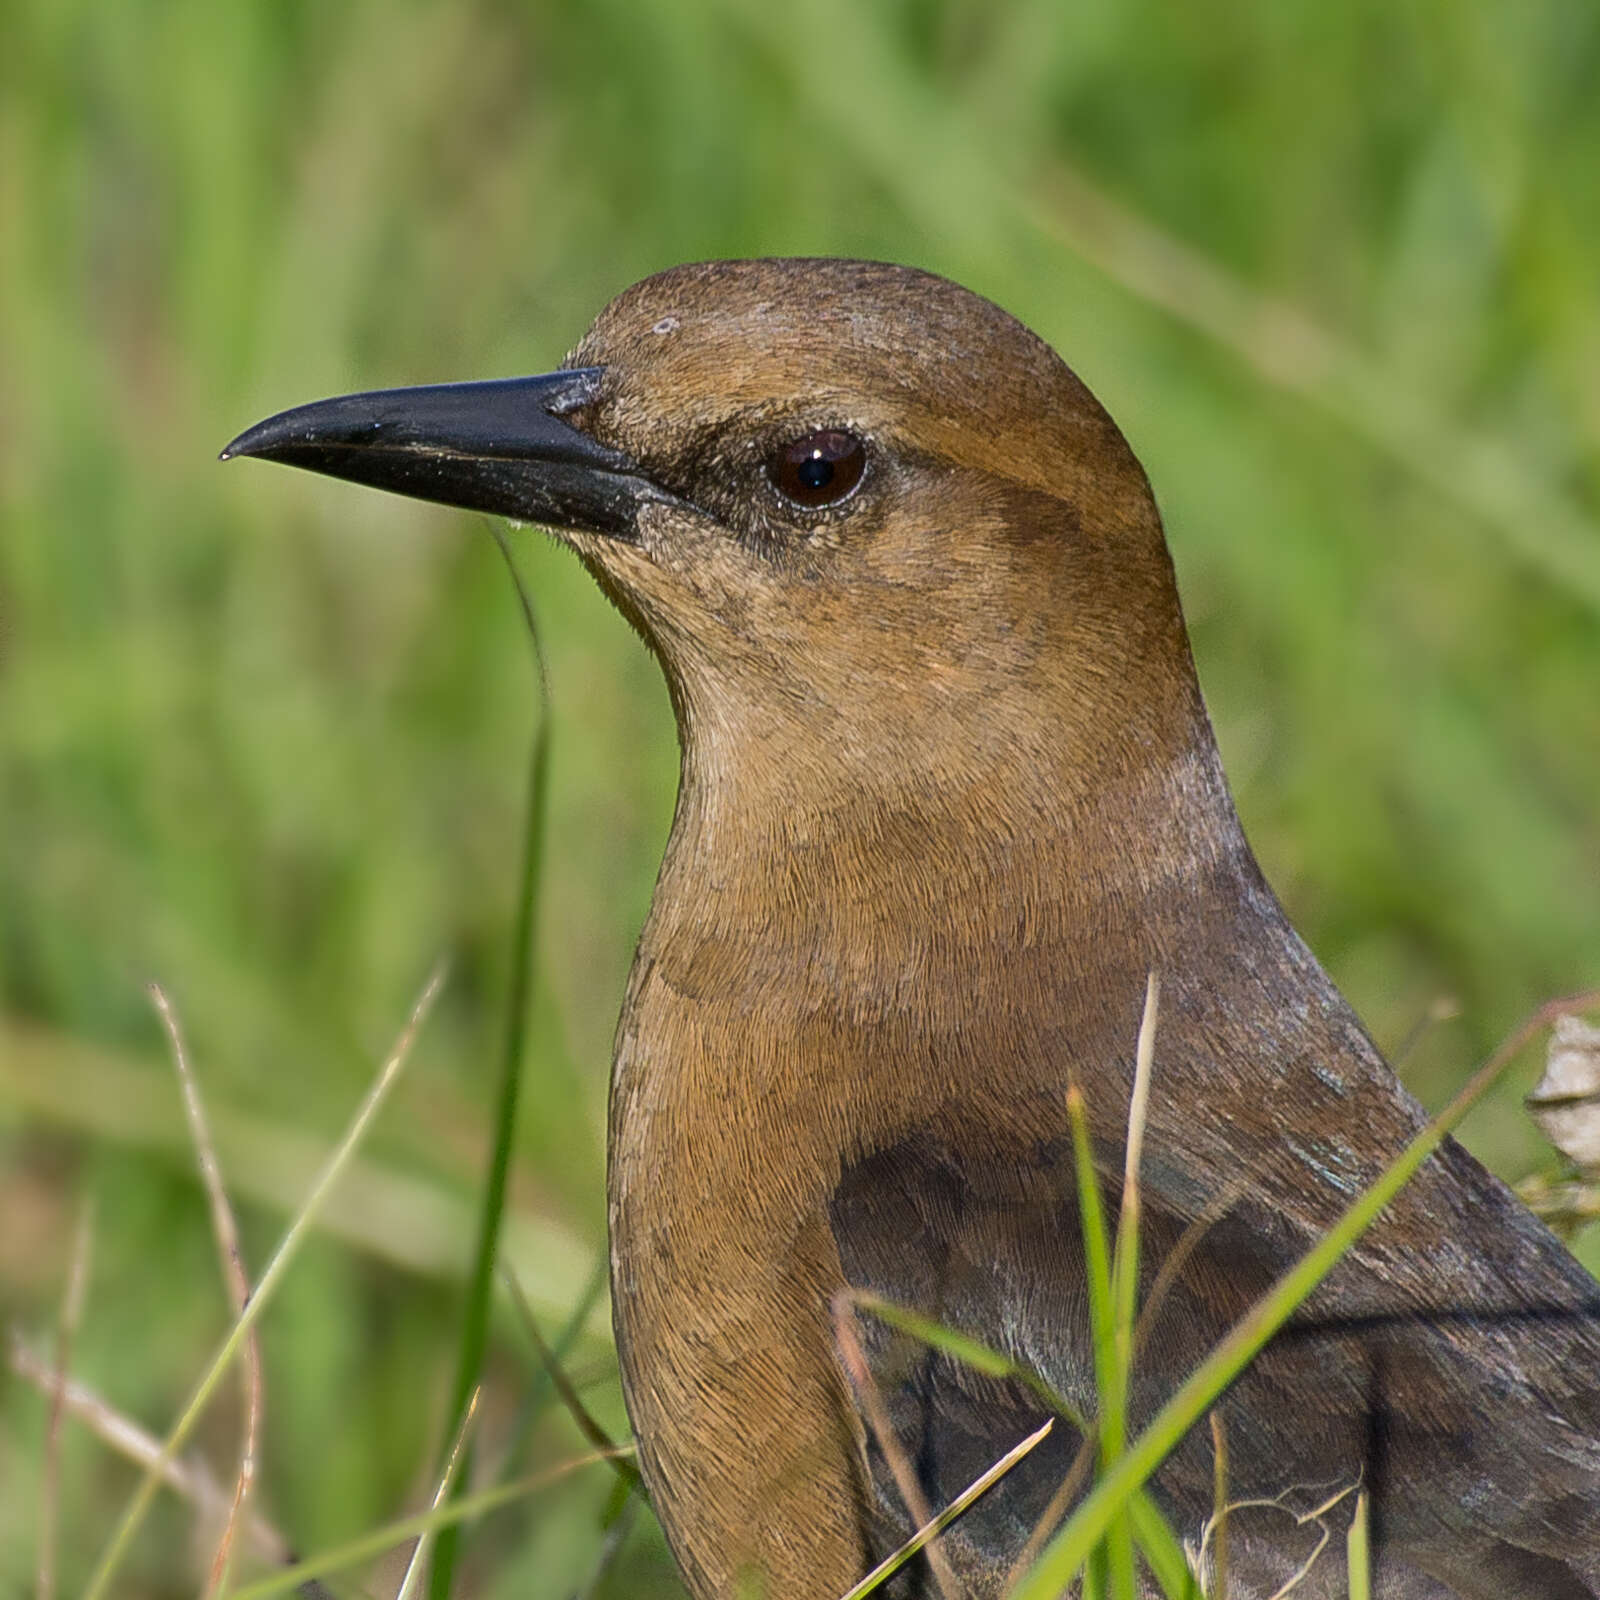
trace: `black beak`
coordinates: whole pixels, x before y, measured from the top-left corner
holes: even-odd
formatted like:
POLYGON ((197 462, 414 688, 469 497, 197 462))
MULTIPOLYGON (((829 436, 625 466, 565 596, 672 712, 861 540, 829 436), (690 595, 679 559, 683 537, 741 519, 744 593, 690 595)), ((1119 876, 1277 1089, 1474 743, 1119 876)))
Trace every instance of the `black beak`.
POLYGON ((631 458, 599 443, 561 418, 595 400, 604 368, 583 368, 526 378, 388 390, 339 397, 285 411, 243 432, 221 452, 221 459, 247 455, 277 461, 414 497, 533 523, 633 539, 640 503, 672 499, 631 458))

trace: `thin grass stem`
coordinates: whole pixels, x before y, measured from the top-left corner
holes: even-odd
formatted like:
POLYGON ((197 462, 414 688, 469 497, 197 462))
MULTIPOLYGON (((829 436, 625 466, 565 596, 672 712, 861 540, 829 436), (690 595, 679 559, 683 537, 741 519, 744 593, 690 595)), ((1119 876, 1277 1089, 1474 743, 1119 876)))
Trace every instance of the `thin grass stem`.
MULTIPOLYGON (((231 1591, 226 1600, 267 1600, 331 1573, 352 1567, 382 1554, 406 1540, 491 1513, 603 1459, 601 1453, 592 1453, 501 1485, 449 1500, 444 1504, 394 1522, 314 1556, 297 1561, 264 1578, 231 1591)), ((631 1452, 633 1446, 620 1447, 631 1452)))
POLYGON ((1213 1408, 1209 1417, 1213 1446, 1213 1512, 1211 1528, 1212 1573, 1209 1600, 1227 1600, 1229 1563, 1229 1465, 1225 1422, 1220 1411, 1213 1408))
MULTIPOLYGON (((123 1414, 80 1380, 68 1378, 61 1387, 64 1412, 108 1447, 137 1466, 157 1466, 162 1484, 193 1506, 203 1518, 222 1519, 226 1497, 222 1488, 199 1458, 161 1460, 161 1440, 123 1414)), ((7 1360, 13 1373, 48 1397, 53 1396, 58 1380, 54 1364, 33 1351, 12 1329, 7 1360)), ((279 1532, 253 1511, 246 1511, 245 1528, 255 1553, 266 1563, 277 1564, 288 1559, 288 1545, 279 1532)))
POLYGON ((55 1600, 61 1441, 67 1406, 68 1375, 72 1352, 87 1295, 94 1225, 94 1202, 86 1196, 80 1206, 57 1325, 56 1348, 48 1387, 49 1409, 40 1482, 36 1587, 37 1600, 55 1600))
POLYGON ((163 1471, 186 1441, 224 1373, 274 1295, 327 1198, 389 1094, 443 982, 445 967, 442 960, 431 973, 398 1039, 343 1138, 335 1148, 267 1266, 254 1293, 228 1333, 136 1489, 84 1592, 84 1600, 102 1600, 163 1478, 163 1471))
POLYGON ((1557 1016, 1600 1006, 1600 989, 1548 1003, 1530 1016, 1487 1060, 1445 1110, 1429 1122, 1311 1250, 1268 1291, 1169 1399, 1139 1438, 1086 1497, 1017 1591, 1016 1600, 1053 1600, 1082 1568, 1122 1509, 1131 1490, 1144 1483, 1197 1420, 1282 1325, 1480 1099, 1530 1037, 1557 1016))
MULTIPOLYGON (((549 682, 535 613, 500 522, 491 519, 490 528, 510 574, 532 646, 537 688, 537 717, 530 754, 521 846, 521 866, 509 952, 509 977, 501 1071, 495 1106, 492 1152, 481 1201, 473 1266, 467 1289, 449 1415, 457 1418, 480 1381, 487 1344, 495 1265, 498 1257, 526 1048, 548 800, 551 716, 549 682)), ((452 1526, 439 1540, 428 1591, 434 1600, 449 1600, 460 1531, 452 1526)))
POLYGON ((616 1444, 594 1417, 567 1376, 555 1350, 545 1341, 519 1283, 509 1266, 502 1262, 500 1274, 521 1326, 534 1347, 542 1368, 581 1434, 592 1447, 603 1453, 607 1453, 620 1478, 633 1490, 641 1486, 640 1473, 633 1461, 616 1452, 616 1444))
MULTIPOLYGON (((937 1520, 932 1514, 915 1473, 896 1434, 889 1414, 862 1348, 850 1292, 845 1291, 834 1296, 833 1313, 836 1343, 844 1370, 914 1526, 926 1526, 937 1520)), ((931 1535, 925 1549, 928 1565, 944 1600, 956 1600, 962 1591, 937 1540, 931 1535)))
MULTIPOLYGON (((224 1281, 234 1318, 242 1315, 251 1293, 234 1214, 224 1185, 211 1131, 175 1008, 159 983, 150 983, 149 993, 167 1036, 210 1213, 224 1281)), ((243 1428, 238 1466, 231 1503, 212 1558, 205 1594, 207 1600, 225 1589, 236 1533, 256 1475, 258 1442, 263 1410, 263 1368, 258 1329, 252 1329, 246 1341, 240 1370, 243 1428)))
POLYGON ((939 1513, 930 1519, 909 1539, 842 1596, 840 1600, 861 1600, 878 1589, 921 1549, 951 1525, 974 1503, 1040 1443, 1052 1430, 1055 1419, 1048 1419, 1040 1428, 1022 1440, 977 1478, 939 1513))
MULTIPOLYGON (((1007 1584, 1019 1582, 1084 1483, 1095 1459, 1097 1436, 1095 1426, 1035 1372, 981 1342, 864 1290, 842 1291, 853 1305, 987 1376, 1020 1383, 1036 1394, 1044 1405, 1066 1421, 1081 1435, 1080 1449, 1030 1539, 1025 1561, 1020 1557, 1007 1584)), ((1184 1596, 1196 1593, 1181 1546, 1152 1500, 1141 1488, 1129 1504, 1136 1540, 1151 1570, 1169 1595, 1184 1596)))
MULTIPOLYGON (((447 1503, 467 1458, 467 1445, 477 1415, 481 1393, 481 1387, 470 1396, 431 1502, 431 1509, 437 1511, 447 1503)), ((394 1600, 412 1600, 427 1564, 428 1555, 441 1531, 436 1527, 425 1530, 419 1536, 394 1600)))

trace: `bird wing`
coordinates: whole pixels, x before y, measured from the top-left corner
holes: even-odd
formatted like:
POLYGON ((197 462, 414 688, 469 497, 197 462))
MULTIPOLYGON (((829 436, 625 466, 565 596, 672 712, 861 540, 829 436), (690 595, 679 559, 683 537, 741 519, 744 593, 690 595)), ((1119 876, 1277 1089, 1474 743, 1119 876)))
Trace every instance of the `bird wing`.
MULTIPOLYGON (((1600 1451, 1595 1428, 1596 1371, 1586 1374, 1587 1417, 1530 1416, 1530 1374, 1565 1336, 1561 1319, 1499 1322, 1443 1306, 1423 1315, 1399 1297, 1385 1309, 1358 1260, 1337 1274, 1230 1389, 1217 1408, 1230 1445, 1230 1594, 1266 1598, 1305 1567, 1296 1596, 1344 1596, 1343 1537, 1360 1487, 1371 1501, 1381 1600, 1592 1600, 1600 1591, 1600 1451)), ((1083 1418, 1097 1413, 1082 1239, 1071 1150, 1063 1139, 1008 1156, 960 1149, 946 1132, 916 1134, 849 1166, 831 1200, 830 1220, 846 1282, 984 1342, 1040 1377, 1083 1418)), ((1136 1430, 1311 1238, 1261 1197, 1228 1196, 1197 1214, 1189 1174, 1167 1183, 1155 1158, 1142 1188, 1141 1304, 1129 1413, 1136 1430)), ((886 1553, 914 1526, 889 1454, 898 1448, 926 1504, 937 1510, 1041 1423, 1050 1409, 1028 1382, 991 1377, 868 1314, 859 1335, 896 1442, 886 1446, 865 1420, 875 1536, 886 1553)), ((1074 1468, 1082 1436, 1063 1424, 966 1514, 946 1540, 951 1563, 971 1595, 995 1595, 1074 1468)), ((1190 1549, 1204 1548, 1214 1494, 1210 1430, 1197 1426, 1159 1470, 1151 1490, 1190 1549)), ((1501 1186, 1454 1146, 1431 1181, 1482 1199, 1491 1231, 1504 1223, 1501 1186)), ((1593 1305, 1572 1356, 1600 1351, 1593 1305)), ((1105 1151, 1107 1203, 1114 1207, 1120 1152, 1105 1151)))

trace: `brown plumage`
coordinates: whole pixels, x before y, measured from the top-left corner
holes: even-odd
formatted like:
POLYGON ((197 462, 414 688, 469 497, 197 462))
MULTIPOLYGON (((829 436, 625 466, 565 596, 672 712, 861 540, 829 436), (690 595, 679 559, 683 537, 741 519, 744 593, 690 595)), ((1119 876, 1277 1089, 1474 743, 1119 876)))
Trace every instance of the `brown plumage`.
MULTIPOLYGON (((846 1283, 913 1305, 1015 1356, 1092 1413, 1093 1375, 1065 1093, 1080 1084, 1113 1202, 1146 973, 1165 985, 1144 1164, 1147 1281, 1195 1218, 1214 1217, 1156 1315, 1136 1371, 1134 1418, 1148 1415, 1239 1314, 1379 1172, 1424 1120, 1271 896, 1240 832, 1197 685, 1158 513, 1141 468, 1112 422, 1066 365, 1013 318, 951 283, 900 267, 833 261, 756 261, 687 266, 643 282, 609 306, 560 372, 540 380, 354 397, 284 413, 229 447, 416 494, 552 524, 652 644, 671 686, 684 752, 677 815, 619 1023, 611 1106, 610 1189, 614 1307, 625 1389, 655 1507, 696 1597, 733 1596, 750 1570, 781 1600, 836 1597, 909 1531, 909 1516, 840 1372, 828 1306, 846 1283)), ((1266 1600, 1316 1542, 1291 1516, 1361 1482, 1374 1501, 1378 1594, 1388 1600, 1591 1600, 1600 1595, 1600 1289, 1494 1178, 1456 1145, 1446 1146, 1223 1401, 1236 1498, 1272 1500, 1235 1522, 1232 1595, 1266 1600)), ((867 1352, 927 1501, 941 1504, 1040 1421, 1038 1401, 867 1324, 867 1352)), ((995 1596, 1078 1443, 1061 1428, 946 1536, 947 1556, 967 1595, 995 1596)), ((1210 1439, 1197 1429, 1152 1482, 1178 1533, 1197 1542, 1212 1498, 1210 1439)), ((1296 1594, 1338 1596, 1348 1496, 1325 1515, 1335 1536, 1296 1594)), ((891 1592, 923 1593, 930 1578, 918 1565, 891 1592)))

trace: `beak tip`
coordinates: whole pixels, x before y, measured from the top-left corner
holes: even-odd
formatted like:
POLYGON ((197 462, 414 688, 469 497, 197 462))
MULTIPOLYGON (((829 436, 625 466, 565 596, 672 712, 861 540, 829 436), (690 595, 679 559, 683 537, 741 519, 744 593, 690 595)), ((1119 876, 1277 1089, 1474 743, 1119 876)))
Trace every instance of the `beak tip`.
POLYGON ((271 446, 283 431, 273 426, 280 419, 272 418, 264 422, 258 423, 238 434, 225 445, 219 454, 218 461, 226 461, 243 456, 256 456, 269 453, 271 446))

